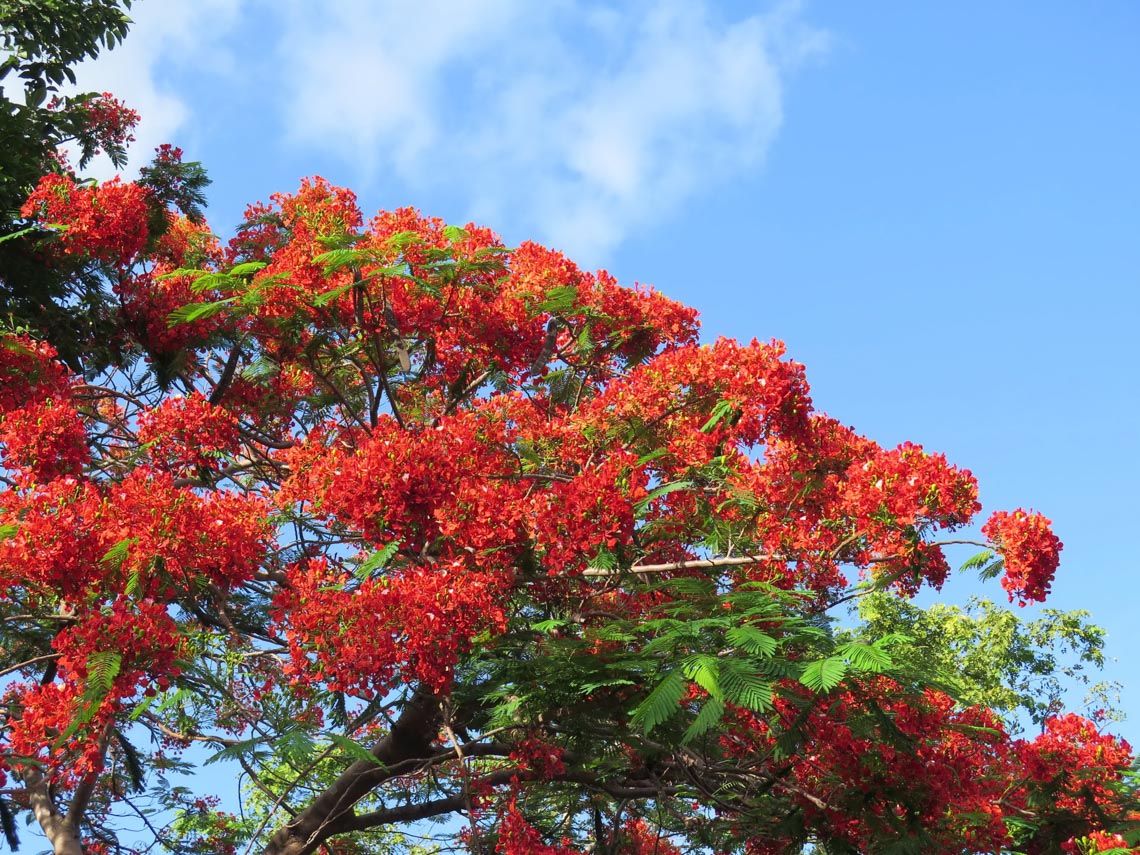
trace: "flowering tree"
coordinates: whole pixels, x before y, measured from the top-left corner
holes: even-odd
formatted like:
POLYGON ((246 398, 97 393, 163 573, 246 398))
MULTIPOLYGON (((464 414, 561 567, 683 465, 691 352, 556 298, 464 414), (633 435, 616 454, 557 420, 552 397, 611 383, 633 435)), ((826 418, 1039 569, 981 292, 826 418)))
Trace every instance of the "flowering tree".
MULTIPOLYGON (((1034 687, 1015 678, 1053 658, 1021 659, 987 683, 918 619, 888 606, 948 578, 943 543, 981 511, 972 474, 913 444, 887 449, 813 408, 804 372, 777 343, 698 342, 696 312, 647 289, 629 289, 534 243, 508 249, 485 227, 455 228, 406 208, 364 220, 352 193, 316 179, 251 209, 228 246, 173 210, 155 232, 155 189, 135 182, 87 185, 49 174, 25 202, 24 216, 49 225, 39 251, 105 281, 117 307, 117 366, 84 377, 72 373, 32 328, 9 328, 0 340, 0 441, 5 489, 0 494, 0 641, 4 658, 0 815, 11 838, 16 814, 29 810, 58 853, 141 851, 307 853, 433 852, 457 846, 475 853, 651 853, 1062 852, 1119 851, 1138 837, 1130 748, 1085 717, 1034 704, 1034 687), (218 760, 242 776, 242 810, 218 802, 216 775, 178 776, 218 760), (1020 705, 1039 714, 1040 733, 1017 739, 1005 714, 1020 705), (878 604, 855 629, 836 630, 832 619, 857 600, 878 604)), ((1012 602, 1045 599, 1062 547, 1042 514, 1021 510, 991 514, 973 567, 1000 581, 1012 602)), ((1080 658, 1096 661, 1100 638, 1078 624, 1064 624, 1085 644, 1080 658)), ((1020 656, 1044 642, 1026 629, 1008 647, 1020 656)))

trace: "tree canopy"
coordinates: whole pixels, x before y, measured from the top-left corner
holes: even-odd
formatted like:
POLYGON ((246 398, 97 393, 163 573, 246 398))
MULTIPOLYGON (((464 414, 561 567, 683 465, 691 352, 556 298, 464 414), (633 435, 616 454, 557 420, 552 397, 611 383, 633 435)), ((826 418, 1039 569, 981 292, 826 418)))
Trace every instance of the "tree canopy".
MULTIPOLYGON (((1135 851, 1140 825, 1131 747, 1108 732, 1111 686, 1094 682, 1105 639, 1085 613, 1047 609, 1032 621, 987 601, 919 609, 912 596, 948 579, 947 548, 981 513, 972 473, 911 442, 888 449, 814 408, 804 370, 777 342, 699 341, 696 311, 529 242, 511 249, 486 227, 452 226, 408 208, 364 218, 352 193, 318 178, 249 208, 237 234, 224 244, 202 220, 204 170, 167 145, 135 181, 84 181, 57 149, 76 142, 81 168, 101 149, 121 165, 136 115, 110 95, 55 96, 76 61, 124 37, 126 0, 23 0, 0 3, 1 73, 23 80, 23 103, 2 96, 0 130, 0 600, 0 828, 15 851, 23 816, 61 853, 412 853, 676 855, 680 853, 1074 853, 1135 851), (1082 685, 1093 698, 1082 716, 1064 705, 1082 685)), ((966 570, 996 581, 1017 604, 1045 601, 1062 548, 1043 514, 1018 508, 990 514, 966 570)))
MULTIPOLYGON (((1131 748, 1103 730, 1103 715, 1064 712, 1058 678, 1100 661, 1102 636, 1082 615, 1055 612, 1029 625, 992 604, 967 612, 916 609, 907 598, 948 578, 943 544, 980 512, 973 475, 913 443, 887 449, 814 409, 804 371, 777 342, 699 341, 696 312, 646 288, 629 289, 532 242, 508 249, 488 228, 451 226, 407 208, 364 219, 351 192, 315 178, 250 210, 228 245, 172 208, 154 239, 154 190, 140 183, 85 184, 53 172, 41 180, 21 212, 49 229, 38 232, 38 251, 105 284, 115 314, 120 360, 96 377, 75 375, 32 327, 9 328, 0 340, 0 432, 5 490, 0 494, 0 622, 5 671, 2 814, 14 839, 16 814, 29 810, 58 852, 428 852, 457 847, 480 853, 675 852, 1066 852, 1109 851, 1137 838, 1131 748), (241 770, 241 811, 217 800, 215 769, 241 770), (863 620, 836 625, 846 606, 861 600, 863 620), (1016 736, 1018 708, 1039 732, 1016 736), (1074 651, 1068 667, 1055 656, 1057 644, 1074 651)), ((1046 599, 1062 546, 1042 514, 1021 509, 991 514, 970 563, 1022 604, 1046 599)))

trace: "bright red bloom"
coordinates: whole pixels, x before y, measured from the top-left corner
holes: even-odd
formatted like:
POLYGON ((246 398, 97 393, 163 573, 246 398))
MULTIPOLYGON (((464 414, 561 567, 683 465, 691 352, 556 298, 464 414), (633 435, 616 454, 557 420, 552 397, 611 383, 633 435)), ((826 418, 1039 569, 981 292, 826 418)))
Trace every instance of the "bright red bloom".
POLYGON ((148 452, 158 467, 171 472, 185 474, 199 467, 219 468, 224 465, 224 457, 236 450, 240 438, 235 420, 226 410, 212 404, 198 391, 185 398, 168 398, 153 410, 142 414, 139 419, 139 441, 150 447, 148 452))
POLYGON ((44 176, 21 209, 21 216, 35 219, 46 225, 57 225, 65 227, 58 237, 64 253, 93 259, 125 268, 135 261, 146 244, 149 235, 147 222, 150 211, 150 194, 145 188, 133 183, 122 183, 118 177, 92 187, 79 185, 69 176, 52 173, 44 176))
POLYGON ((1022 606, 1029 601, 1041 602, 1045 600, 1060 560, 1059 555, 1063 545, 1050 528, 1052 522, 1040 514, 1019 509, 1011 513, 1002 511, 994 512, 981 530, 995 544, 1004 561, 1005 570, 1001 583, 1008 593, 1011 603, 1016 596, 1022 606))

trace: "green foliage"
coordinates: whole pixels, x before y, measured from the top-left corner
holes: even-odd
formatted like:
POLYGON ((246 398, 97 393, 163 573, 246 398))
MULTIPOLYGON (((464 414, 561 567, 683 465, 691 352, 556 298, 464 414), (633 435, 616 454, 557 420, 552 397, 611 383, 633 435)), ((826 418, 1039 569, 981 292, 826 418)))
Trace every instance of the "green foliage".
MULTIPOLYGON (((893 659, 900 664, 902 674, 941 685, 965 703, 986 706, 1003 715, 1015 730, 1022 715, 1035 725, 1060 711, 1065 692, 1080 687, 1087 693, 1089 706, 1114 715, 1113 685, 1095 681, 1092 673, 1104 666, 1104 630, 1090 622, 1088 612, 1043 609, 1039 618, 1027 621, 985 599, 972 598, 966 607, 938 604, 926 609, 887 593, 873 593, 861 599, 859 607, 860 627, 842 634, 844 638, 890 640, 893 659)), ((988 566, 989 556, 978 558, 976 566, 988 566)))

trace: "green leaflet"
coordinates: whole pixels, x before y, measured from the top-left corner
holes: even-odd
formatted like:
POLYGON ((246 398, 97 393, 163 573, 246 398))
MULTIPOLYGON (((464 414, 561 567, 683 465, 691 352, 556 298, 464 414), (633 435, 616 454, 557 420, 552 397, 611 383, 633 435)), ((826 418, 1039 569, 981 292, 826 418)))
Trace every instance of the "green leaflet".
POLYGON ((578 300, 577 286, 561 286, 550 289, 547 293, 545 300, 536 307, 538 312, 549 313, 559 313, 564 312, 574 307, 578 300))
POLYGON ((460 227, 452 225, 448 225, 443 228, 442 233, 447 240, 453 244, 461 241, 467 238, 470 234, 466 230, 460 227))
POLYGON ((175 310, 167 316, 168 326, 172 327, 182 323, 188 323, 215 315, 222 311, 227 305, 237 300, 236 296, 212 302, 191 304, 175 310))
POLYGON ((378 765, 375 757, 367 747, 345 736, 335 733, 328 733, 330 740, 354 760, 360 760, 378 765))
POLYGON ((711 411, 710 417, 700 429, 704 433, 711 433, 720 422, 730 415, 736 410, 736 406, 731 402, 725 400, 721 400, 716 403, 711 411))
POLYGON ((372 573, 383 568, 397 554, 401 541, 392 541, 360 563, 354 572, 355 577, 362 582, 368 579, 372 573))
POLYGON ((726 638, 729 643, 749 654, 761 656, 766 658, 771 656, 777 651, 778 643, 776 639, 755 627, 747 625, 730 627, 726 633, 726 638))
POLYGON ((799 681, 813 691, 828 692, 839 684, 847 674, 847 664, 840 658, 832 657, 805 665, 799 681))
POLYGON ((721 665, 721 684, 728 700, 755 712, 764 712, 772 708, 773 696, 773 688, 771 683, 758 675, 746 661, 727 659, 721 665))
POLYGON ((101 559, 101 563, 110 564, 116 567, 121 567, 128 554, 130 548, 135 542, 136 538, 126 538, 119 541, 110 547, 101 559))
POLYGON ((709 697, 703 705, 694 720, 687 729, 682 738, 682 744, 688 744, 706 733, 720 722, 725 710, 725 702, 718 697, 709 697))
POLYGON ((681 665, 681 669, 687 677, 706 691, 713 697, 722 697, 723 695, 718 677, 719 663, 715 656, 704 654, 697 654, 686 658, 681 665))
POLYGON ((883 673, 890 670, 894 667, 891 657, 880 647, 862 642, 852 642, 840 645, 836 650, 834 658, 846 659, 855 670, 874 673, 883 673))
POLYGON ((234 266, 229 272, 229 276, 236 277, 251 275, 263 269, 267 266, 265 262, 245 262, 234 266))
POLYGON ((640 515, 655 500, 670 493, 680 490, 689 489, 693 487, 693 482, 686 480, 678 480, 660 486, 649 492, 647 496, 636 503, 634 507, 634 513, 640 515))
POLYGON ((635 708, 631 720, 631 726, 648 734, 656 727, 680 711, 679 704, 686 692, 686 681, 682 669, 676 668, 667 673, 648 696, 635 708))
POLYGON ((121 670, 122 655, 116 651, 97 651, 89 656, 86 664, 88 673, 85 687, 79 703, 79 708, 68 726, 56 741, 56 745, 63 745, 85 724, 92 720, 100 706, 111 690, 115 678, 121 670))

